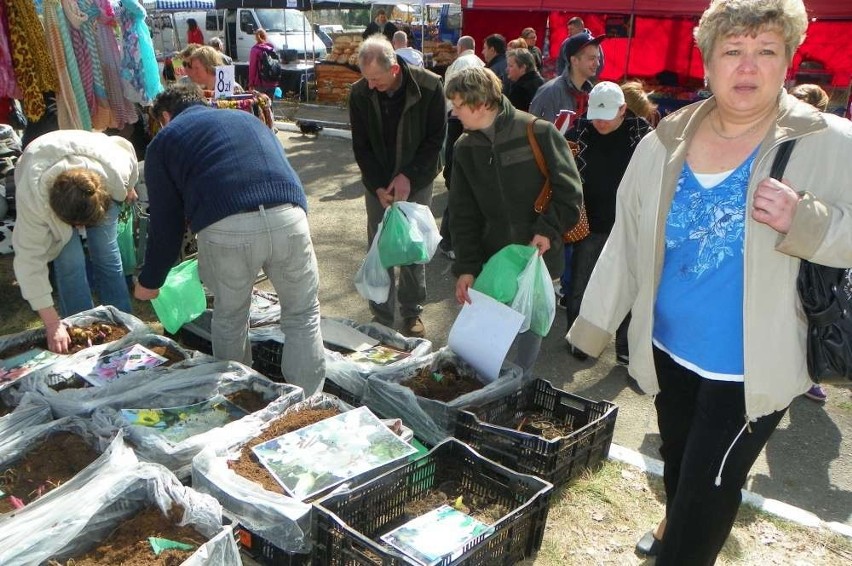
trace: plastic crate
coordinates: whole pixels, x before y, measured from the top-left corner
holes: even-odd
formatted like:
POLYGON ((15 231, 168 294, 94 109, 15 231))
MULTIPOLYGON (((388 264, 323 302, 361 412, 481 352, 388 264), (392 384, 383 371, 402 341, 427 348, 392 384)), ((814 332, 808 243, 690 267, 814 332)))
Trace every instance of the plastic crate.
POLYGON ((286 551, 274 545, 262 537, 252 532, 241 525, 238 525, 235 532, 241 551, 247 553, 251 558, 260 563, 269 566, 307 566, 310 562, 310 554, 303 554, 286 551))
POLYGON ((379 541, 380 536, 404 523, 406 505, 447 480, 457 480, 468 494, 493 497, 497 503, 511 510, 493 525, 494 531, 470 541, 456 560, 445 558, 439 565, 458 564, 492 566, 513 564, 531 555, 540 548, 549 509, 552 484, 528 475, 520 474, 483 457, 468 446, 450 437, 421 458, 392 470, 351 490, 331 494, 315 503, 312 530, 314 544, 313 564, 325 566, 344 565, 373 565, 392 566, 418 563, 379 541))
POLYGON ((323 387, 323 392, 328 393, 337 397, 343 401, 353 406, 357 407, 362 404, 357 395, 346 390, 327 377, 326 378, 323 387))
POLYGON ((511 395, 478 407, 475 414, 468 411, 460 411, 457 419, 455 437, 469 444, 483 455, 520 472, 540 477, 558 486, 563 485, 584 471, 597 465, 607 457, 613 438, 618 407, 609 401, 595 402, 553 387, 549 381, 538 379, 511 395), (568 423, 573 427, 573 432, 566 436, 550 440, 536 435, 518 431, 510 427, 519 420, 523 411, 538 411, 551 418, 568 423))
POLYGON ((265 375, 271 379, 278 380, 283 379, 281 368, 283 345, 279 342, 272 340, 252 343, 253 369, 265 375))

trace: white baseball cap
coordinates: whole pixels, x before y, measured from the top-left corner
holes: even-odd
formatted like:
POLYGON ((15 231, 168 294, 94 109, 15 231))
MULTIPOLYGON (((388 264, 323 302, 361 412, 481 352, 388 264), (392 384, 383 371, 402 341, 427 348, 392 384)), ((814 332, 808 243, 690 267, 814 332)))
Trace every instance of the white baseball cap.
POLYGON ((616 117, 621 106, 625 104, 625 97, 619 85, 608 81, 602 81, 595 85, 589 95, 587 113, 587 119, 592 120, 611 120, 616 117))

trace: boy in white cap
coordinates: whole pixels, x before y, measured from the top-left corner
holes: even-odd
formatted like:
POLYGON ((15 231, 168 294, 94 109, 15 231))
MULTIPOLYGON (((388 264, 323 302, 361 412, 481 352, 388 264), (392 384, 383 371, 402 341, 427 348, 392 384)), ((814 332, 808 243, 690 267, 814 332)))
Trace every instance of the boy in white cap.
MULTIPOLYGON (((577 141, 580 149, 575 158, 583 186, 584 200, 590 228, 590 236, 573 245, 571 287, 567 303, 567 316, 569 328, 578 315, 583 295, 594 267, 615 221, 616 192, 636 146, 643 136, 651 130, 650 124, 643 118, 635 116, 627 107, 622 89, 615 83, 604 81, 599 83, 590 91, 586 115, 578 120, 565 137, 577 141)), ((629 359, 627 340, 628 316, 616 332, 616 362, 626 366, 629 359)), ((575 357, 581 358, 585 355, 578 350, 571 350, 575 357)))

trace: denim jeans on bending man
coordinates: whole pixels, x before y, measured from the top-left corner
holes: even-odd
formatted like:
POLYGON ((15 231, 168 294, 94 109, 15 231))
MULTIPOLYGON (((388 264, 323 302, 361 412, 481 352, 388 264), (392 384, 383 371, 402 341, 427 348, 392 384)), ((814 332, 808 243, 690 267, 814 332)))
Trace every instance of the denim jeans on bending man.
POLYGON ((72 237, 53 261, 53 278, 56 287, 59 316, 66 317, 93 308, 92 290, 96 290, 100 304, 111 305, 124 312, 131 313, 130 294, 123 270, 117 239, 117 220, 122 205, 114 202, 109 208, 103 222, 98 225, 86 228, 86 245, 92 268, 92 282, 87 275, 86 258, 79 232, 75 227, 72 233, 72 237))
POLYGON ((213 353, 217 358, 235 360, 251 366, 252 356, 248 335, 251 294, 257 275, 262 267, 279 298, 281 311, 280 327, 285 336, 282 352, 281 371, 288 383, 303 387, 306 397, 322 390, 325 374, 325 366, 320 327, 320 312, 318 296, 318 269, 305 211, 298 206, 287 204, 267 209, 261 206, 258 211, 231 215, 203 229, 198 233, 199 273, 204 283, 214 295, 212 330, 213 353))

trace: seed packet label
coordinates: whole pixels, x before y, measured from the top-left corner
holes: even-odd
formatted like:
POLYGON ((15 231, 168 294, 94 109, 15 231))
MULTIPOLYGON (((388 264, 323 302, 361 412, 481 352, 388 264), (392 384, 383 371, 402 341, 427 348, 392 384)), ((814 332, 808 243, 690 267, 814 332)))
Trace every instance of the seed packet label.
POLYGON ((359 407, 260 444, 251 448, 259 460, 290 495, 302 501, 328 488, 361 474, 402 459, 416 452, 414 448, 396 436, 366 407, 359 407))
POLYGON ((381 540, 404 553, 424 565, 435 564, 446 556, 453 560, 462 555, 466 544, 478 537, 483 537, 493 532, 493 528, 448 505, 444 505, 416 518, 382 536, 381 540))
POLYGON ((389 365, 398 361, 408 358, 411 354, 383 345, 377 345, 367 349, 351 353, 346 356, 350 361, 370 364, 382 366, 389 365))
POLYGON ((43 349, 35 348, 12 357, 0 361, 0 390, 4 389, 23 377, 35 371, 53 364, 64 357, 43 349))
POLYGON ((140 344, 135 344, 126 348, 106 354, 102 354, 81 360, 73 366, 72 371, 94 386, 102 386, 130 373, 156 367, 166 362, 167 358, 157 354, 140 344))
POLYGON ((222 396, 217 396, 211 399, 195 404, 166 408, 145 408, 121 409, 121 415, 129 425, 143 426, 155 429, 165 438, 171 442, 178 443, 191 437, 211 430, 239 419, 248 414, 244 410, 233 404, 222 396))

